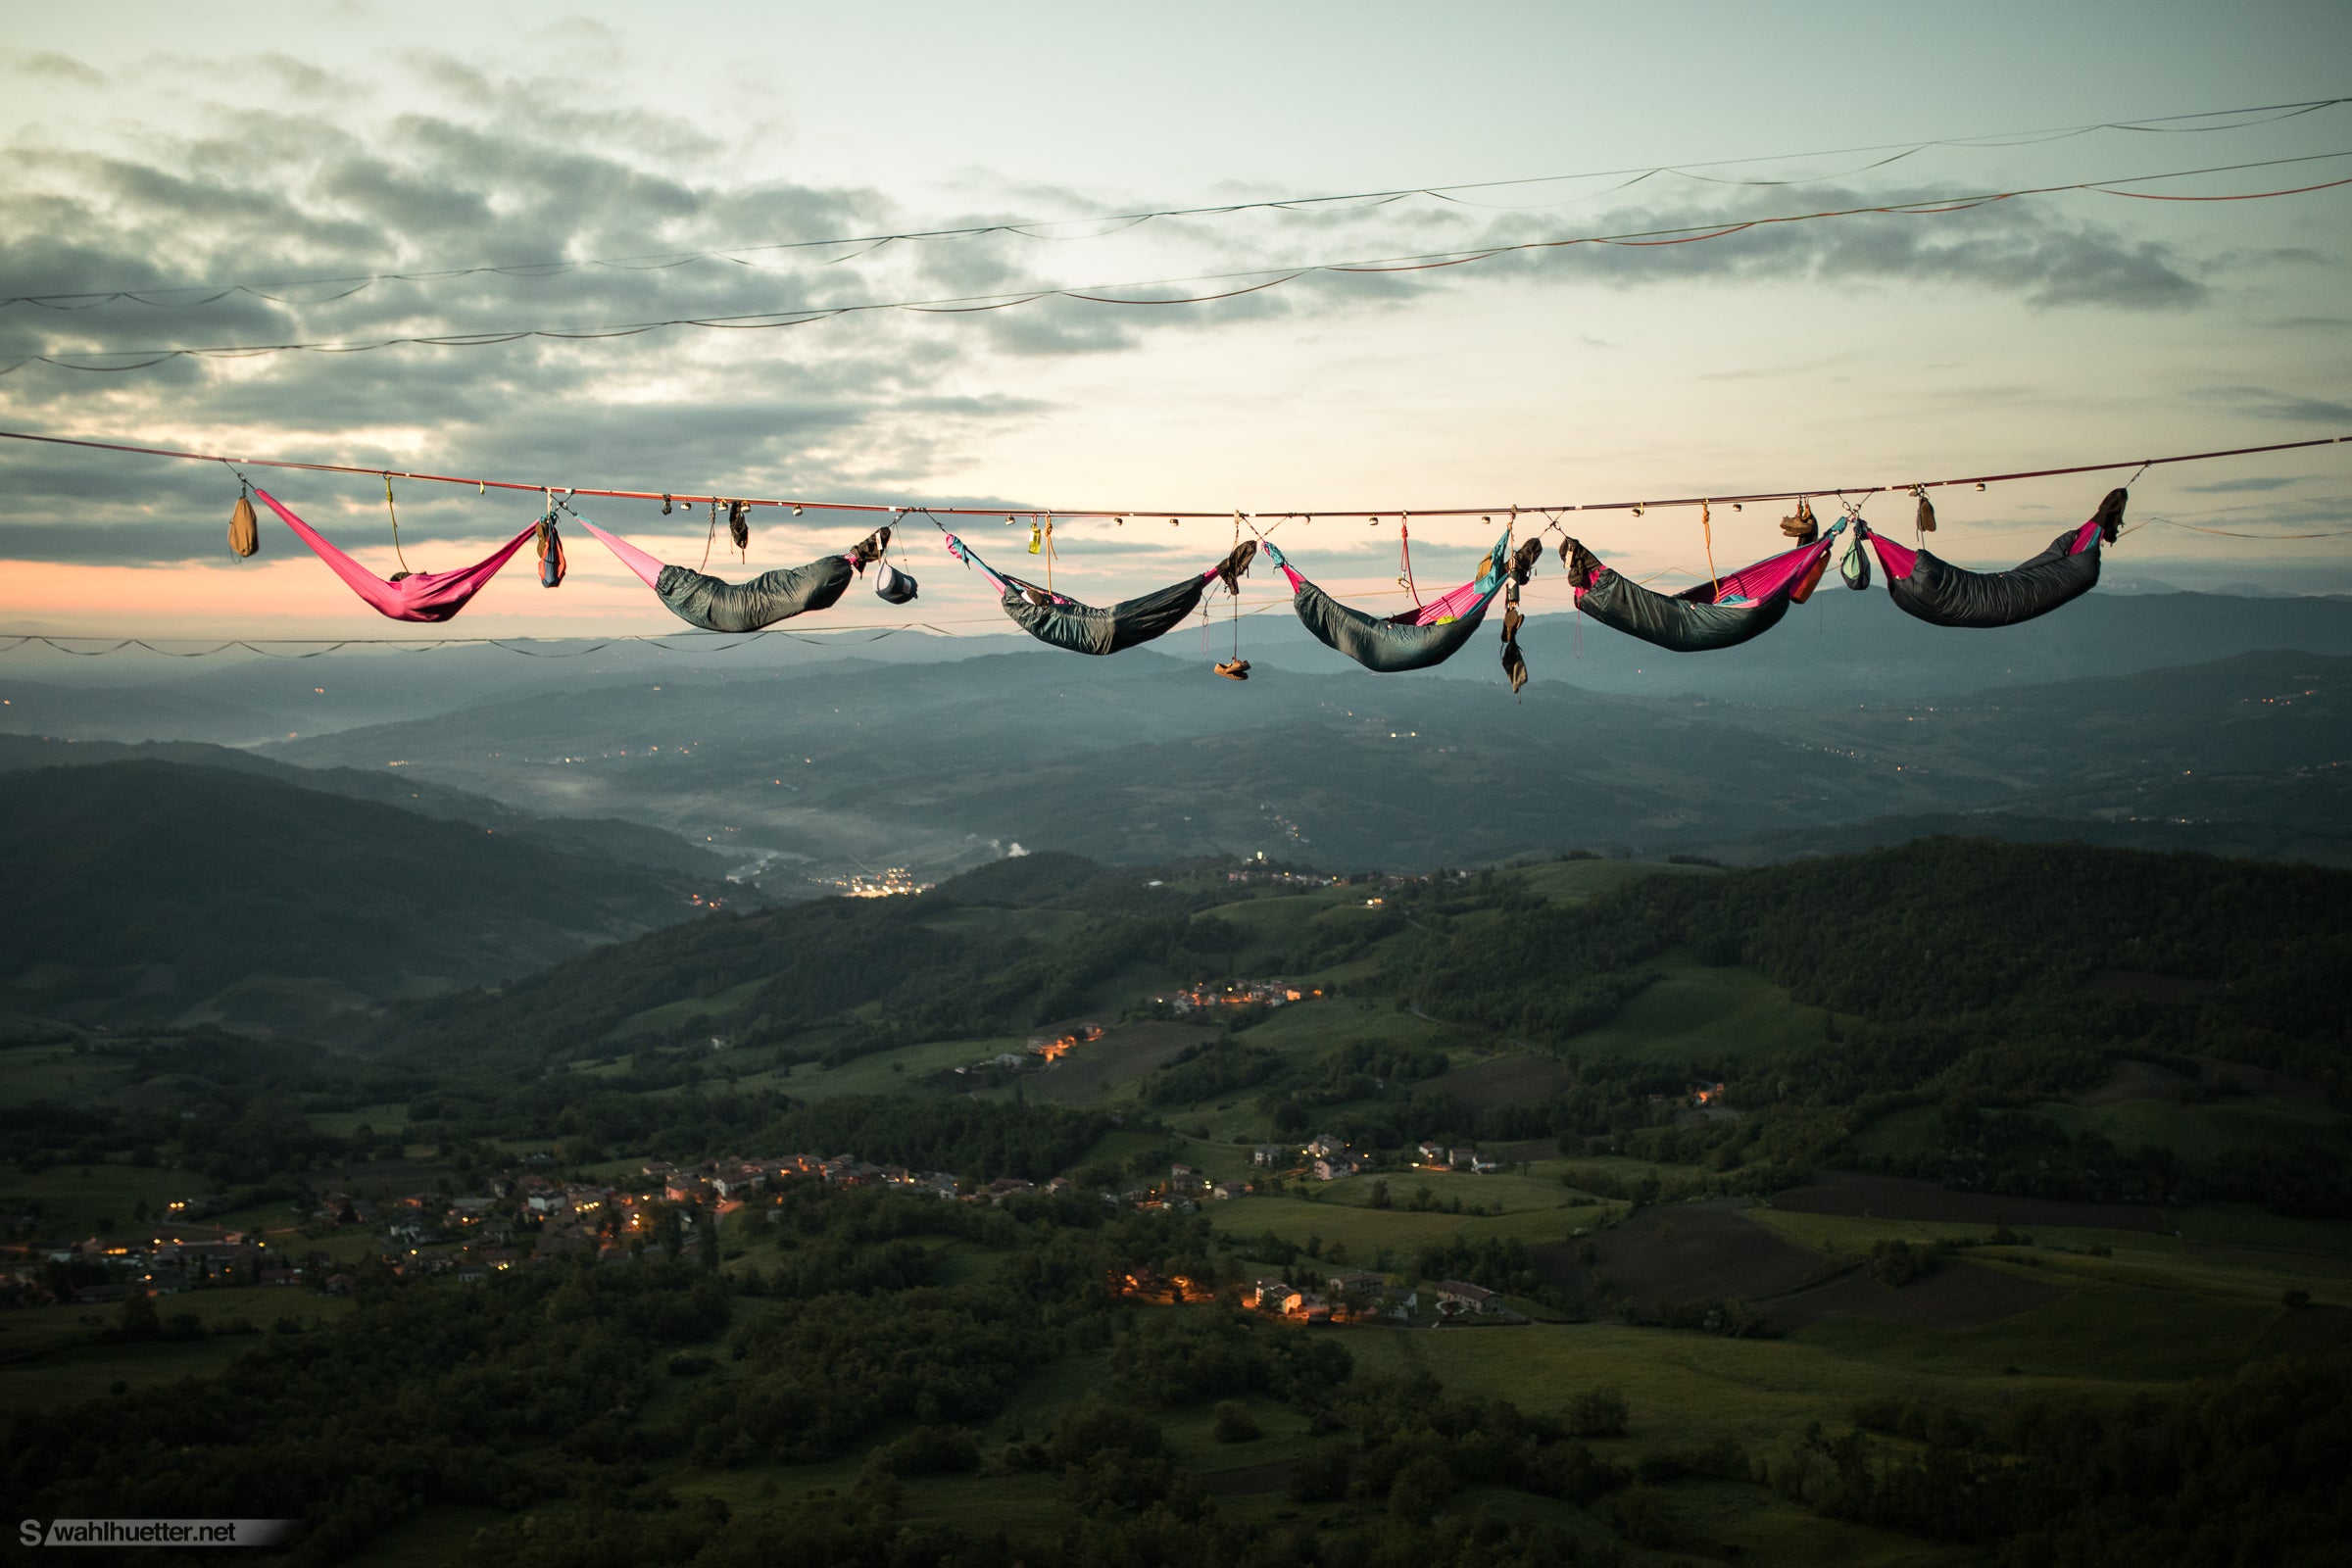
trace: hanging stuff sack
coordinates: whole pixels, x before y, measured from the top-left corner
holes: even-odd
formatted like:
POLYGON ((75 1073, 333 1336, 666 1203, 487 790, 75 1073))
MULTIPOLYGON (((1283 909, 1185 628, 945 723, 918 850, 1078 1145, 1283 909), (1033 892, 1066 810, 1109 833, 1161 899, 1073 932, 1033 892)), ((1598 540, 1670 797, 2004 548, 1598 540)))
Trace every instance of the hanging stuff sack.
POLYGON ((537 527, 536 547, 540 578, 543 588, 559 587, 565 574, 567 566, 563 545, 554 518, 551 514, 541 519, 537 527))
POLYGON ((251 558, 259 552, 257 516, 248 494, 241 493, 234 507, 227 530, 227 540, 234 554, 240 558, 251 558))
POLYGON ((1862 546, 1866 531, 1857 515, 1854 519, 1856 525, 1839 563, 1839 574, 1848 588, 1854 590, 1867 590, 1872 585, 1872 571, 1869 554, 1862 546))
POLYGON ((909 574, 885 562, 878 568, 875 578, 875 590, 878 597, 892 605, 903 605, 913 601, 918 595, 918 582, 909 574))
POLYGON ((747 503, 737 500, 728 502, 727 524, 732 542, 740 553, 748 550, 749 537, 748 509, 747 503))

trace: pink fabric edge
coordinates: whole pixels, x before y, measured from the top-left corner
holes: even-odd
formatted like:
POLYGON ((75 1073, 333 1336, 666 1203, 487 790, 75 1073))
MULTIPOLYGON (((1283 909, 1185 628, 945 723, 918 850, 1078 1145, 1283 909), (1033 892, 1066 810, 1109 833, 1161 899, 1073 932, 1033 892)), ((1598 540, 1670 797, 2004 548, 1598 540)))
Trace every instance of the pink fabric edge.
POLYGON ((1896 579, 1906 579, 1911 575, 1918 554, 1916 550, 1886 540, 1873 531, 1866 538, 1888 575, 1896 579))
POLYGON ((1770 598, 1798 581, 1831 547, 1827 537, 1806 545, 1801 545, 1718 579, 1717 604, 1723 604, 1726 594, 1736 594, 1751 602, 1760 602, 1770 598))
POLYGON ((389 618, 434 623, 452 618, 538 530, 536 521, 522 529, 494 554, 480 563, 451 571, 411 573, 396 583, 380 578, 348 556, 258 485, 253 491, 363 600, 389 618))
MULTIPOLYGON (((1803 577, 1815 561, 1831 550, 1834 535, 1826 535, 1812 543, 1796 547, 1715 579, 1716 604, 1720 606, 1727 595, 1738 596, 1751 604, 1766 600, 1803 577)), ((1590 591, 1590 587, 1573 587, 1574 598, 1579 602, 1590 591)), ((1899 573, 1890 564, 1888 569, 1896 575, 1908 575, 1908 560, 1899 573)), ((1875 534, 1870 536, 1873 546, 1883 543, 1875 534)))
POLYGON ((650 587, 656 587, 664 564, 644 550, 608 532, 584 517, 579 517, 581 524, 612 551, 619 561, 650 587))
MULTIPOLYGON (((1907 580, 1914 568, 1918 551, 1884 539, 1874 532, 1867 537, 1890 577, 1907 580)), ((2079 526, 2068 548, 2069 557, 2079 555, 2087 550, 2100 536, 2100 524, 2095 517, 2079 526)))

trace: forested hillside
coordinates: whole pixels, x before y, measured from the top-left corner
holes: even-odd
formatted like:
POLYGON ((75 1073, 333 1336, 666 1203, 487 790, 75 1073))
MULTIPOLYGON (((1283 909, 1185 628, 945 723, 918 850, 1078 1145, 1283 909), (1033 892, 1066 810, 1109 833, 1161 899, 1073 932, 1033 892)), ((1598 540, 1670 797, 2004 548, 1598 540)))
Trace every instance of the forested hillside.
POLYGON ((0 859, 10 867, 10 895, 0 906, 0 935, 13 1005, 161 1022, 194 1011, 250 1022, 315 1024, 340 1006, 530 972, 583 946, 683 918, 698 891, 720 885, 528 843, 512 835, 244 774, 155 760, 0 773, 0 859))
MULTIPOLYGON (((1909 1105, 1942 1107, 1907 1148, 1875 1155, 1879 1168, 2002 1191, 2155 1203, 2200 1192, 2250 1198, 2289 1212, 2352 1215, 2352 1150, 2339 1127, 2289 1144, 2190 1159, 2161 1146, 2125 1147, 2093 1131, 2075 1136, 2030 1107, 2091 1089, 2120 1057, 2164 1065, 2199 1082, 2204 1059, 2245 1065, 2296 1081, 2340 1112, 2352 1109, 2352 874, 2327 869, 2062 846, 1929 840, 1869 854, 1708 876, 1647 878, 1582 906, 1539 902, 1501 875, 1422 901, 1437 937, 1393 960, 1389 980, 1435 1015, 1570 1053, 1623 1004, 1666 955, 1753 968, 1821 1013, 1819 1039, 1758 1055, 1730 1049, 1686 1064, 1731 1078, 1730 1101, 1749 1110, 1743 1119, 1642 1135, 1636 1142, 1694 1158, 1724 1150, 1735 1167, 1772 1150, 1772 1183, 1792 1183, 1813 1163, 1857 1156, 1856 1138, 1878 1118, 1909 1105)), ((1593 1131, 1569 1098, 1550 1125, 1563 1136, 1593 1131)), ((2201 1094, 2244 1093, 2222 1076, 2201 1094)))

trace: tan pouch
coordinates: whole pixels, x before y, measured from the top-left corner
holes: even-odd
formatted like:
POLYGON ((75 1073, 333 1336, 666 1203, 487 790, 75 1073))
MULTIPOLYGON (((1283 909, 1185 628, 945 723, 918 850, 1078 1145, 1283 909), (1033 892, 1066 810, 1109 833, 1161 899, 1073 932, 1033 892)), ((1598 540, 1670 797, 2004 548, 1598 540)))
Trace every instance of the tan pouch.
POLYGON ((241 494, 235 505, 227 530, 227 540, 233 552, 240 558, 250 558, 258 553, 258 524, 255 510, 249 498, 241 494))

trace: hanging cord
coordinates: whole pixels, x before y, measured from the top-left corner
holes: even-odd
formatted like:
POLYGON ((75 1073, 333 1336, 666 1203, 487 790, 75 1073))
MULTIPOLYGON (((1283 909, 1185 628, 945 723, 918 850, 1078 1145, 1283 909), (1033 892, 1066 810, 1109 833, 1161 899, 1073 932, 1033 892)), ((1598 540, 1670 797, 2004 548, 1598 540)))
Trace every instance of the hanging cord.
POLYGON ((699 570, 707 570, 711 550, 714 544, 717 521, 717 502, 713 498, 710 503, 710 519, 705 552, 699 570))
POLYGON ((1044 518, 1042 526, 1042 553, 1046 569, 1048 592, 1054 593, 1054 568, 1056 553, 1054 537, 1054 523, 1053 515, 1049 513, 1044 518))
POLYGON ((1720 600, 1720 578, 1712 556, 1711 535, 1711 511, 1708 501, 1701 499, 1701 512, 1702 541, 1709 569, 1712 598, 1720 600))
MULTIPOLYGON (((1240 585, 1237 576, 1230 597, 1232 613, 1233 659, 1238 662, 1240 656, 1239 650, 1240 585)), ((1234 542, 1233 549, 1238 552, 1242 543, 1244 514, 1238 510, 1235 514, 1234 542)), ((1255 532, 1253 524, 1251 531, 1255 532)))
POLYGON ((386 504, 397 558, 400 562, 403 575, 413 574, 401 546, 398 530, 398 526, 391 475, 387 470, 383 475, 386 504))
POLYGON ((1411 596, 1417 609, 1422 607, 1413 575, 1409 552, 1409 513, 1399 513, 1400 541, 1400 572, 1398 582, 1411 596))

